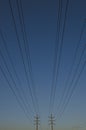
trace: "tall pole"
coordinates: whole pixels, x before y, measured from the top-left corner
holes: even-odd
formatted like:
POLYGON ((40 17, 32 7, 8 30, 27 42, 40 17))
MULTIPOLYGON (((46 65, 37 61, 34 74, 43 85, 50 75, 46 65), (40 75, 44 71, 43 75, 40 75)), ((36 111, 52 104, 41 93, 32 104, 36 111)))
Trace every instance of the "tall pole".
POLYGON ((52 115, 48 118, 50 118, 49 123, 50 121, 51 130, 54 130, 54 124, 55 118, 54 120, 55 117, 51 114, 52 115))
POLYGON ((38 130, 39 126, 39 116, 37 114, 35 117, 35 122, 36 130, 38 130))

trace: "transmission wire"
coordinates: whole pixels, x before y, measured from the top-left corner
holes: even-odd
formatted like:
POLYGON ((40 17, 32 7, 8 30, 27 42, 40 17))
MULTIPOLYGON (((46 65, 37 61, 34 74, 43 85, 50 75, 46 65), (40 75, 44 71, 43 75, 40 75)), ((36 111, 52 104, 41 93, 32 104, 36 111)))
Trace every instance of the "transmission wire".
MULTIPOLYGON (((2 57, 3 61, 7 70, 10 76, 11 79, 15 87, 16 91, 18 91, 19 96, 23 104, 24 104, 25 108, 23 106, 17 97, 16 98, 19 104, 21 104, 20 106, 21 106, 23 110, 25 111, 24 109, 26 108, 26 111, 28 112, 28 110, 24 102, 23 98, 21 97, 21 95, 19 91, 17 88, 15 81, 13 78, 12 74, 10 72, 8 67, 6 61, 5 61, 4 57, 0 49, 0 55, 2 57)), ((1 69, 1 71, 3 74, 7 82, 8 82, 8 84, 15 96, 17 96, 13 88, 12 87, 5 73, 0 64, 0 69, 1 69)), ((26 113, 26 112, 25 113, 26 113)))
POLYGON ((86 65, 86 61, 85 61, 81 70, 78 76, 72 89, 67 101, 63 108, 63 110, 60 115, 60 119, 61 118, 69 103, 75 90, 77 86, 77 84, 79 80, 84 69, 86 65))
MULTIPOLYGON (((36 98, 36 94, 35 94, 35 83, 34 83, 33 78, 32 78, 33 76, 32 76, 32 65, 31 65, 31 56, 30 56, 29 42, 28 42, 28 38, 27 38, 26 29, 25 29, 24 15, 23 15, 22 3, 21 0, 20 0, 20 3, 18 2, 18 0, 16 0, 16 3, 17 3, 18 13, 19 14, 20 24, 21 25, 21 30, 23 35, 23 40, 24 40, 24 47, 25 47, 26 57, 27 57, 28 68, 29 68, 30 77, 32 82, 32 87, 34 87, 33 92, 34 92, 34 96, 35 98, 34 99, 38 99, 36 98), (28 45, 28 48, 26 47, 26 43, 28 45), (21 13, 19 7, 21 8, 21 13), (27 53, 27 49, 28 49, 28 53, 27 53), (20 5, 20 6, 19 6, 20 5)), ((36 106, 36 103, 38 101, 34 102, 34 105, 37 113, 37 108, 36 107, 38 107, 36 106)))
MULTIPOLYGON (((69 0, 67 0, 66 3, 65 15, 64 20, 63 28, 61 42, 60 50, 59 57, 57 66, 56 75, 56 80, 57 78, 58 80, 59 70, 61 62, 62 53, 63 43, 65 30, 66 24, 67 15, 69 3, 69 0)), ((56 92, 55 94, 56 88, 56 82, 57 80, 55 82, 54 94, 53 95, 53 104, 54 102, 55 96, 56 92)))
MULTIPOLYGON (((15 31, 17 40, 18 42, 18 44, 21 56, 23 65, 24 67, 26 78, 28 86, 29 92, 32 99, 32 103, 33 101, 34 103, 33 99, 34 100, 32 95, 32 91, 30 85, 28 77, 28 75, 26 67, 24 60, 22 49, 20 43, 19 36, 18 38, 17 26, 16 25, 14 16, 13 11, 11 4, 11 1, 9 0, 9 4, 11 12, 11 14, 13 21, 15 31)), ((34 110, 35 112, 35 109, 34 110)))
MULTIPOLYGON (((19 85, 20 87, 21 85, 21 82, 17 73, 14 65, 11 57, 7 48, 8 48, 7 45, 7 43, 5 39, 5 34, 4 36, 0 27, 0 34, 5 48, 7 54, 9 58, 11 64, 14 72, 19 85)), ((28 102, 25 95, 23 90, 21 86, 21 90, 23 96, 25 100, 27 105, 29 106, 30 110, 31 112, 32 110, 29 103, 28 102)))
MULTIPOLYGON (((86 20, 84 20, 81 30, 79 40, 77 43, 77 46, 76 47, 74 56, 73 60, 70 71, 69 71, 67 80, 66 81, 62 95, 62 96, 59 103, 57 107, 57 110, 59 110, 62 102, 63 102, 63 101, 67 88, 69 82, 73 69, 77 56, 77 53, 80 46, 80 42, 82 38, 83 33, 85 28, 86 20)), ((56 113, 57 113, 57 112, 56 111, 56 113)))
POLYGON ((55 78, 56 75, 55 75, 57 64, 57 59, 58 47, 59 41, 60 27, 61 16, 62 10, 62 0, 59 0, 58 14, 57 20, 57 24, 56 37, 55 46, 55 50, 54 63, 53 72, 53 76, 51 88, 50 102, 49 107, 49 113, 52 113, 53 105, 53 89, 55 78))

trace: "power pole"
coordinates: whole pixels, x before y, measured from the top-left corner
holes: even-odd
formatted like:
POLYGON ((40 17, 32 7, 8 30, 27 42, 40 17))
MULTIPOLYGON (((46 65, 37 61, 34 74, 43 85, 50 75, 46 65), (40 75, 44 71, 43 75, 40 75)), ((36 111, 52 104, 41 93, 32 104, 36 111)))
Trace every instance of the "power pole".
POLYGON ((39 120, 40 122, 39 117, 37 114, 35 117, 35 122, 36 130, 38 130, 39 126, 39 120))
POLYGON ((52 115, 48 118, 50 118, 49 123, 50 121, 51 130, 54 130, 54 124, 55 118, 54 120, 55 117, 51 114, 52 115))

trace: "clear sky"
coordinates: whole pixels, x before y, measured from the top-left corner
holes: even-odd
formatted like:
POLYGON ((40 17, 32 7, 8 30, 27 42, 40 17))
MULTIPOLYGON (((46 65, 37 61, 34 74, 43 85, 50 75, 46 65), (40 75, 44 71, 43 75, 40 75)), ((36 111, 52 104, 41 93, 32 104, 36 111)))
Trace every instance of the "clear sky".
MULTIPOLYGON (((35 90, 38 102, 41 123, 42 129, 49 128, 48 115, 49 117, 49 106, 52 82, 53 78, 53 71, 55 59, 55 46, 59 44, 56 40, 58 36, 56 32, 57 32, 58 28, 57 29, 58 0, 21 0, 22 4, 23 13, 25 26, 26 34, 24 32, 24 38, 27 34, 28 43, 29 47, 29 52, 26 44, 26 51, 28 55, 30 54, 29 64, 31 59, 32 77, 34 81, 34 85, 32 85, 31 78, 28 67, 27 57, 25 52, 23 35, 22 30, 24 30, 23 26, 21 27, 17 5, 17 0, 10 0, 11 4, 12 10, 11 9, 9 4, 9 0, 0 0, 0 128, 7 127, 14 127, 12 128, 18 127, 34 129, 34 118, 35 114, 34 107, 37 109, 37 104, 35 96, 34 97, 35 106, 34 104, 30 95, 30 91, 28 88, 26 74, 30 82, 31 90, 33 95, 35 90), (26 104, 29 112, 27 114, 30 118, 32 122, 29 121, 22 110, 15 96, 9 86, 8 81, 13 89, 16 93, 21 103, 21 98, 19 98, 19 93, 21 97, 21 93, 22 89, 24 93, 22 96, 22 98, 26 104), (13 13, 17 31, 17 37, 16 34, 15 26, 13 22, 12 11, 13 13), (19 46, 19 43, 22 51, 24 61, 23 63, 22 57, 19 46), (31 108, 27 105, 27 101, 29 103, 31 108), (25 73, 24 64, 26 69, 26 73, 25 73), (15 86, 19 92, 15 90, 15 86), (15 71, 16 71, 18 78, 16 76, 15 71), (5 75, 8 79, 6 81, 5 75), (4 41, 2 40, 4 36, 4 41), (5 77, 3 74, 4 71, 5 77)), ((86 40, 86 24, 85 26, 86 18, 86 0, 69 0, 67 12, 63 42, 61 42, 65 16, 66 2, 68 0, 62 0, 62 11, 60 25, 60 36, 59 49, 61 44, 63 44, 61 53, 61 57, 59 69, 59 73, 56 84, 55 97, 54 101, 53 114, 55 114, 56 121, 55 122, 55 129, 71 129, 78 126, 85 126, 86 120, 86 66, 80 76, 78 82, 77 79, 83 67, 85 60, 86 56, 86 52, 83 48, 85 48, 86 40), (67 80, 69 81, 68 87, 72 88, 75 84, 76 87, 71 99, 66 108, 63 114, 61 119, 59 121, 59 110, 57 109, 63 95, 64 90, 65 86, 67 80), (74 64, 72 74, 69 74, 73 61, 75 54, 75 52, 78 42, 79 46, 74 64), (75 77, 73 75, 76 71, 77 66, 79 62, 81 54, 84 50, 83 56, 81 57, 81 61, 77 72, 75 77), (82 29, 84 23, 84 27, 82 35, 80 40, 81 29, 82 29), (73 85, 70 85, 73 77, 74 77, 73 85), (70 80, 67 79, 70 76, 70 80), (76 82, 77 80, 77 84, 74 83, 76 82)), ((20 4, 20 0, 18 0, 20 13, 21 15, 20 4)), ((62 110, 63 106, 59 109, 62 110)), ((58 63, 55 65, 58 67, 58 63)), ((84 129, 83 127, 79 129, 84 129)), ((59 60, 56 61, 59 62, 59 60)))

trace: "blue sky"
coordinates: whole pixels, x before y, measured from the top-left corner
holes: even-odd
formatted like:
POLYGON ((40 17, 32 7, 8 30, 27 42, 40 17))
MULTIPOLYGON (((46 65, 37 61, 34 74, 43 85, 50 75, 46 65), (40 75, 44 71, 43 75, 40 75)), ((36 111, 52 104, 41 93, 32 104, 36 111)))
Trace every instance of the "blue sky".
MULTIPOLYGON (((40 114, 40 118, 43 129, 48 126, 49 107, 50 93, 53 75, 54 54, 55 48, 56 35, 57 25, 57 20, 58 0, 22 0, 24 19, 26 30, 27 35, 29 43, 30 53, 31 58, 32 70, 34 80, 36 89, 36 93, 38 101, 40 114)), ((21 55, 16 37, 16 35, 12 17, 9 5, 9 0, 5 1, 6 0, 0 0, 0 28, 2 31, 6 40, 7 48, 13 63, 18 76, 22 86, 19 86, 19 82, 15 75, 4 45, 0 35, 0 50, 5 59, 5 61, 11 73, 19 91, 23 90, 27 100, 31 106, 32 112, 28 109, 30 112, 30 117, 32 117, 32 122, 28 121, 18 103, 14 95, 10 89, 0 69, 0 126, 6 126, 25 126, 30 128, 34 128, 34 117, 35 115, 30 95, 28 88, 21 55)), ((66 23, 64 36, 62 53, 61 62, 59 70, 59 74, 56 86, 57 86, 56 93, 54 109, 53 113, 58 115, 57 105, 59 104, 64 88, 65 83, 68 77, 68 74, 70 70, 74 55, 76 46, 78 41, 79 41, 81 29, 83 25, 84 20, 86 17, 86 0, 69 0, 69 4, 68 9, 66 23)), ((70 129, 74 126, 83 125, 86 121, 86 115, 85 117, 86 109, 86 82, 85 78, 86 74, 86 66, 79 80, 74 93, 68 106, 61 119, 56 121, 55 128, 70 128, 70 129)), ((25 63, 27 71, 28 72, 27 60, 25 56, 25 52, 24 47, 23 38, 20 25, 18 12, 16 2, 17 1, 11 0, 14 15, 18 33, 19 38, 23 53, 25 63)), ((86 27, 85 25, 77 56, 77 58, 73 70, 73 74, 77 66, 78 62, 86 41, 86 27)), ((3 59, 0 54, 0 65, 3 69, 10 83, 14 88, 14 85, 10 76, 3 61, 3 59)), ((62 6, 61 27, 61 33, 64 21, 64 16, 66 4, 66 0, 63 0, 62 6)), ((82 67, 85 60, 86 55, 86 51, 85 51, 76 77, 76 79, 82 67)), ((61 34, 60 37, 61 40, 61 34)))

